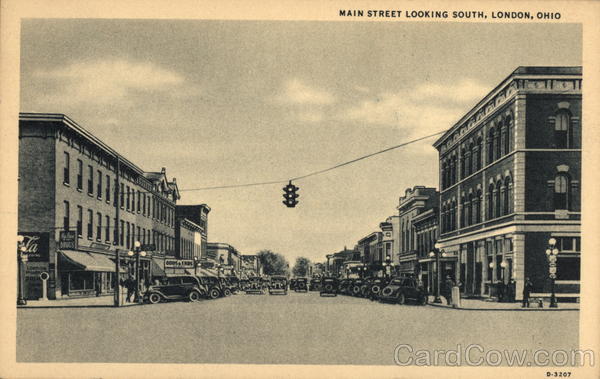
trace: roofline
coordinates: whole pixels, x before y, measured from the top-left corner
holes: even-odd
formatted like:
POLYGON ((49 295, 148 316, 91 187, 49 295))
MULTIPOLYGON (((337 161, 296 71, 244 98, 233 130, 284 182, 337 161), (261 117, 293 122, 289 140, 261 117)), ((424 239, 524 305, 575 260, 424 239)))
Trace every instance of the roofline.
POLYGON ((582 76, 582 66, 519 66, 507 76, 478 102, 464 115, 433 143, 433 146, 437 149, 440 144, 458 127, 471 117, 475 111, 479 109, 483 104, 490 100, 493 94, 506 85, 512 78, 521 77, 548 76, 582 76), (552 69, 552 68, 556 69, 563 68, 571 68, 576 70, 579 69, 577 73, 546 72, 548 73, 540 72, 537 73, 533 72, 527 72, 527 69, 552 69))

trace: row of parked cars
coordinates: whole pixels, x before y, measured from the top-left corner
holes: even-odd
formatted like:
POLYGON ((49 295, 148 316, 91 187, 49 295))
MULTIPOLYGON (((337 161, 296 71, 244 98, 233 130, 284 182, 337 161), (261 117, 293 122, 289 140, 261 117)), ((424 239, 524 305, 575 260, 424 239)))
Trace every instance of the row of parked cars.
POLYGON ((236 278, 212 277, 205 277, 190 275, 177 275, 175 276, 170 276, 160 279, 156 284, 149 286, 144 295, 145 301, 154 304, 164 301, 171 300, 182 300, 197 301, 203 299, 214 299, 229 296, 240 290, 240 283, 236 278))
POLYGON ((428 293, 418 282, 413 276, 401 276, 388 279, 384 278, 368 278, 362 279, 358 278, 352 279, 323 278, 321 281, 320 296, 337 296, 337 294, 366 298, 383 302, 388 302, 402 304, 409 302, 426 305, 428 301, 428 293))

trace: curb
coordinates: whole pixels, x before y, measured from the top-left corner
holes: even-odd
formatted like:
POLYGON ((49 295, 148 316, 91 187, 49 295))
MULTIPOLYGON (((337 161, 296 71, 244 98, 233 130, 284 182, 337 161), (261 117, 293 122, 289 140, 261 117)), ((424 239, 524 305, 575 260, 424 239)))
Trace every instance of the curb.
POLYGON ((451 307, 451 306, 428 303, 427 305, 429 306, 448 309, 455 310, 478 311, 514 311, 537 312, 546 312, 551 311, 549 312, 564 311, 578 311, 581 309, 575 308, 482 308, 460 307, 451 307))

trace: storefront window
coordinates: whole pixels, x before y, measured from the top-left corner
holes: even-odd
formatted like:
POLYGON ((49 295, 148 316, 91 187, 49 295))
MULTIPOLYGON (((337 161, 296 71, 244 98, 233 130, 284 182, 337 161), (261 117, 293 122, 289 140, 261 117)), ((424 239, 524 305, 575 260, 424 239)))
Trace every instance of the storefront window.
POLYGON ((580 280, 580 257, 576 256, 571 257, 569 256, 558 256, 557 261, 557 280, 580 280))

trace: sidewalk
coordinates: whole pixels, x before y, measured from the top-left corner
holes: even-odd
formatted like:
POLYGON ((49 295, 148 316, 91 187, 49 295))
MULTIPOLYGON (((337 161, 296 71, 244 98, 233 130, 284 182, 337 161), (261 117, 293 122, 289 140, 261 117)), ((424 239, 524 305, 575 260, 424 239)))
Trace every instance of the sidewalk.
MULTIPOLYGON (((112 294, 98 297, 75 298, 69 299, 47 300, 27 300, 27 305, 17 305, 17 308, 77 308, 100 307, 114 307, 114 298, 112 294)), ((140 305, 136 303, 130 303, 124 302, 124 295, 121 299, 122 303, 121 307, 140 305)))
POLYGON ((442 304, 433 303, 434 297, 430 295, 428 305, 436 307, 461 310, 493 311, 577 311, 581 308, 579 303, 559 303, 557 308, 549 308, 549 302, 544 302, 544 307, 540 309, 537 303, 531 303, 529 308, 522 308, 520 302, 507 303, 487 300, 485 299, 469 299, 461 298, 461 304, 460 308, 455 308, 446 304, 445 298, 442 298, 442 304))

